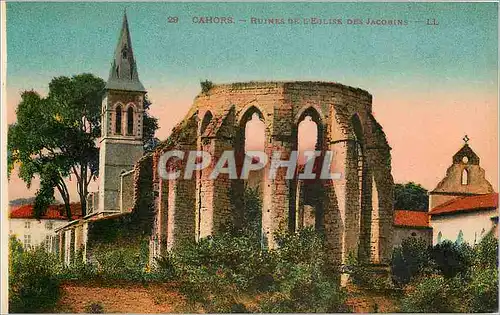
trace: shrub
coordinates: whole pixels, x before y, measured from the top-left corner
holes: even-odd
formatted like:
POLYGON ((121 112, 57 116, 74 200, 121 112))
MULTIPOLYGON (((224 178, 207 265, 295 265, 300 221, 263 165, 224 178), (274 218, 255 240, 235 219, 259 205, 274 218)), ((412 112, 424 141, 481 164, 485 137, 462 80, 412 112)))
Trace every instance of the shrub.
POLYGON ((360 287, 366 288, 372 290, 384 290, 392 288, 390 281, 385 270, 382 270, 378 273, 374 270, 372 266, 362 265, 364 264, 359 263, 355 255, 351 252, 348 256, 345 272, 349 274, 349 281, 354 284, 360 287))
POLYGON ((266 295, 260 302, 260 311, 267 313, 308 313, 317 312, 322 313, 343 312, 348 310, 345 304, 346 294, 341 290, 336 277, 324 272, 316 265, 311 265, 302 263, 293 267, 287 272, 286 276, 282 276, 276 291, 266 295))
POLYGON ((278 248, 272 252, 275 268, 274 272, 275 284, 275 291, 266 295, 260 302, 261 312, 340 312, 348 310, 345 304, 346 295, 339 286, 339 272, 329 264, 323 236, 312 229, 305 229, 295 233, 280 234, 276 236, 278 248))
POLYGON ((485 236, 481 241, 481 242, 474 247, 474 265, 479 266, 485 268, 498 268, 498 240, 490 233, 485 236))
POLYGON ((203 239, 196 243, 188 244, 174 251, 174 253, 159 260, 158 267, 166 273, 173 274, 180 284, 181 292, 194 304, 199 303, 206 312, 222 313, 229 312, 248 312, 243 301, 250 296, 261 296, 253 311, 274 312, 332 312, 345 310, 345 295, 339 286, 339 274, 329 265, 324 245, 323 238, 311 229, 297 233, 276 235, 276 240, 279 245, 277 249, 269 251, 263 249, 253 233, 244 233, 232 234, 228 232, 203 239))
POLYGON ((166 266, 166 270, 170 270, 174 266, 176 274, 181 282, 181 289, 192 302, 201 303, 208 312, 228 312, 235 308, 241 294, 246 291, 262 290, 264 276, 269 274, 269 260, 265 252, 260 249, 260 245, 251 237, 244 235, 234 235, 226 233, 212 237, 204 238, 197 243, 187 245, 175 252, 173 257, 164 260, 166 266))
POLYGON ((391 271, 393 280, 396 284, 403 285, 407 284, 414 278, 423 274, 429 273, 433 265, 430 254, 430 248, 424 240, 419 238, 408 238, 403 240, 401 246, 395 248, 393 252, 391 267, 391 271))
POLYGON ((425 278, 417 282, 402 301, 401 306, 401 311, 406 312, 425 312, 429 313, 450 312, 460 312, 461 302, 459 295, 457 295, 457 286, 449 280, 440 275, 435 275, 428 278, 425 278))
POLYGON ((471 273, 471 279, 465 290, 461 290, 460 294, 466 293, 467 312, 492 313, 497 313, 499 300, 498 295, 498 268, 489 268, 485 269, 478 267, 474 267, 471 273))
POLYGON ((56 304, 60 296, 60 292, 58 275, 60 268, 57 258, 40 247, 30 250, 23 250, 19 241, 14 237, 10 237, 9 276, 9 312, 16 313, 34 313, 50 311, 56 304))
POLYGON ((494 313, 498 312, 498 305, 499 301, 498 296, 498 240, 492 234, 488 234, 473 249, 474 256, 473 265, 470 269, 468 283, 467 287, 464 291, 466 292, 467 308, 467 312, 473 312, 494 313))
POLYGON ((498 312, 498 255, 498 241, 491 236, 487 236, 473 248, 465 244, 458 244, 447 242, 437 245, 432 249, 431 253, 436 265, 436 274, 432 275, 427 279, 414 280, 406 287, 407 296, 402 302, 402 310, 410 312, 498 312))
POLYGON ((467 272, 473 261, 472 256, 472 248, 466 243, 459 244, 449 241, 445 241, 434 246, 431 251, 431 257, 440 273, 446 278, 451 278, 459 274, 464 274, 467 272))
POLYGON ((177 278, 178 276, 176 263, 174 255, 172 253, 168 252, 167 254, 163 255, 160 257, 156 258, 156 264, 157 266, 155 271, 157 272, 158 276, 159 279, 166 280, 172 280, 177 278))
POLYGON ((59 274, 59 278, 65 280, 69 279, 74 280, 84 280, 94 279, 97 274, 97 269, 94 263, 88 261, 86 262, 83 261, 83 250, 79 249, 76 255, 73 263, 68 266, 64 266, 60 275, 59 274))
POLYGON ((126 280, 139 281, 143 280, 143 274, 147 264, 147 260, 144 260, 134 247, 119 246, 112 248, 105 246, 95 251, 95 259, 97 263, 97 272, 100 277, 107 280, 126 280))

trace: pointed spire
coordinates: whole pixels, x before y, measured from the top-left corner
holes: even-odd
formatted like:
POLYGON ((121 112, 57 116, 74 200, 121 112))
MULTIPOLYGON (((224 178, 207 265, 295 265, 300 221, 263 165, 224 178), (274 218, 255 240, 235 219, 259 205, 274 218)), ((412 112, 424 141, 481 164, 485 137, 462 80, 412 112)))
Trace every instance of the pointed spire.
POLYGON ((126 8, 124 11, 122 27, 120 33, 117 46, 115 50, 114 57, 112 62, 106 89, 124 90, 131 91, 141 91, 145 92, 145 89, 139 79, 133 51, 126 11, 126 8))

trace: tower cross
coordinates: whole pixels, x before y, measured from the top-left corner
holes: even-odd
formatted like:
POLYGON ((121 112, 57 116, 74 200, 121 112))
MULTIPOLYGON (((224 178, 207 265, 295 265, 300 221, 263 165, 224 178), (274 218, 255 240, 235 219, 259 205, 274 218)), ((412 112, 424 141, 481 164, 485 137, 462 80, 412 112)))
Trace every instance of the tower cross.
POLYGON ((468 136, 466 134, 463 139, 463 142, 464 140, 465 144, 468 144, 469 139, 470 140, 468 136))

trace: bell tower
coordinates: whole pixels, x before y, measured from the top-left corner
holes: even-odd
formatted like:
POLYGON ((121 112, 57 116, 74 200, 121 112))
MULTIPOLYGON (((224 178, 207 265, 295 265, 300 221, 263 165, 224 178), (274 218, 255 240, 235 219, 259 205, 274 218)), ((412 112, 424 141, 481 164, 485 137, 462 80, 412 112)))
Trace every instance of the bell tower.
POLYGON ((133 51, 127 17, 125 12, 124 14, 122 26, 111 65, 109 76, 105 89, 105 96, 103 100, 101 114, 101 129, 99 175, 99 203, 98 212, 103 214, 120 212, 119 194, 120 190, 120 174, 133 168, 135 163, 140 159, 143 154, 142 130, 143 122, 143 102, 146 91, 139 79, 133 51))
POLYGON ((455 153, 452 158, 452 165, 447 169, 445 178, 440 181, 434 190, 429 192, 429 210, 456 198, 461 197, 494 193, 494 191, 491 185, 485 177, 485 173, 484 169, 480 167, 480 158, 472 149, 468 143, 470 140, 467 135, 463 139, 464 143, 460 150, 455 153))

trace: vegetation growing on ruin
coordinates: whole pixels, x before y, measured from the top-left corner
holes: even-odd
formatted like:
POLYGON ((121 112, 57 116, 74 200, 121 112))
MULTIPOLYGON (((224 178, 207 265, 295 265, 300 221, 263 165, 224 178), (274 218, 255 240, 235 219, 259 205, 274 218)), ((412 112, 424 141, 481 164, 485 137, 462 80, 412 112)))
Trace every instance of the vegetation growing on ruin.
POLYGON ((213 82, 208 80, 205 80, 200 82, 202 93, 208 93, 214 86, 213 82))

